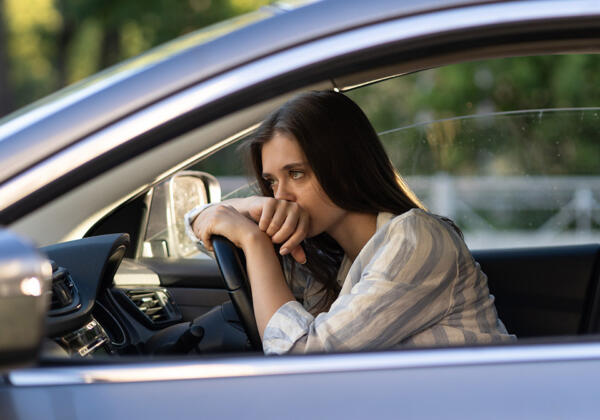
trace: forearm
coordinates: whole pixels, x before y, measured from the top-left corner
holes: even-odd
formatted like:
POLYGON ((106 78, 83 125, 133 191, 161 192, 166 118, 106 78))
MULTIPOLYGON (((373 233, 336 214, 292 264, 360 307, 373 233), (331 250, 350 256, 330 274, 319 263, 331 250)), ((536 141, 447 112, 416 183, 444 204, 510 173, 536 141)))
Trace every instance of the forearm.
MULTIPOLYGON (((285 281, 283 273, 272 243, 272 239, 266 232, 262 231, 256 223, 243 215, 241 211, 230 205, 211 206, 205 210, 202 217, 195 217, 192 234, 202 241, 208 250, 212 250, 211 237, 215 235, 221 235, 227 238, 236 246, 244 251, 248 275, 252 291, 253 303, 257 324, 261 338, 271 317, 286 302, 295 300, 285 281)), ((186 220, 191 217, 192 211, 186 215, 186 220)))
POLYGON ((232 207, 237 211, 247 217, 249 217, 250 211, 250 197, 247 198, 235 198, 229 199, 216 203, 209 203, 202 205, 197 206, 186 214, 185 217, 189 225, 192 226, 195 221, 202 211, 214 204, 223 204, 232 207))
POLYGON ((220 203, 228 205, 236 209, 240 213, 249 218, 250 210, 250 205, 251 205, 250 201, 252 197, 246 197, 244 198, 233 198, 225 200, 220 203))
POLYGON ((232 199, 225 200, 219 203, 210 203, 197 206, 189 211, 185 215, 185 225, 186 233, 190 239, 194 240, 198 239, 194 231, 194 225, 202 212, 214 204, 224 204, 234 208, 237 211, 247 217, 249 217, 249 200, 246 198, 234 198, 232 199))
POLYGON ((252 291, 253 304, 258 329, 262 339, 266 327, 273 314, 284 304, 295 299, 285 281, 283 272, 270 240, 264 233, 260 232, 259 234, 252 235, 245 241, 244 250, 247 264, 247 271, 252 291))

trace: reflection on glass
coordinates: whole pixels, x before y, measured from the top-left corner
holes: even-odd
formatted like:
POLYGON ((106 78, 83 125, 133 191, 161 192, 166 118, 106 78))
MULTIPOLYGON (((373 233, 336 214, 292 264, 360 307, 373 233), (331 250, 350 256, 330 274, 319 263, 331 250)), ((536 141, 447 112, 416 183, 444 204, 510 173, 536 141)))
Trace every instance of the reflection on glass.
POLYGON ((533 246, 598 242, 600 237, 600 144, 597 140, 597 132, 600 125, 600 108, 525 111, 469 116, 419 124, 384 132, 380 136, 394 164, 406 178, 409 184, 432 211, 453 218, 464 231, 467 242, 471 248, 533 246))

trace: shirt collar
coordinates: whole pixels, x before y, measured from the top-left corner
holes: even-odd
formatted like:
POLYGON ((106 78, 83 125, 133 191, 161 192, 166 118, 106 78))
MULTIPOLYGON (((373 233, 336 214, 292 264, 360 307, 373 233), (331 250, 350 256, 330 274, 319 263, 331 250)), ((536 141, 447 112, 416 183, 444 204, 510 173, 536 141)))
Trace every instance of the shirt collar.
POLYGON ((379 230, 389 222, 394 216, 394 214, 387 212, 381 212, 377 214, 376 224, 376 228, 377 232, 379 230))
MULTIPOLYGON (((343 285, 346 279, 348 273, 353 263, 347 256, 345 253, 338 272, 337 279, 338 284, 343 285)), ((378 231, 386 225, 394 216, 394 214, 387 212, 381 212, 377 214, 376 223, 376 231, 378 231)))

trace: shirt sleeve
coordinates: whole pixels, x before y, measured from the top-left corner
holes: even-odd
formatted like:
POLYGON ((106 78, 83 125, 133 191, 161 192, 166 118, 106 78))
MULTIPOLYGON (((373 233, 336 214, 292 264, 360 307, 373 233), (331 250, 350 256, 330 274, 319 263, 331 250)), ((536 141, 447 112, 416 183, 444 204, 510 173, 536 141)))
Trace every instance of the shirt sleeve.
POLYGON ((269 322, 264 332, 263 345, 266 354, 344 351, 390 348, 398 344, 403 340, 435 324, 447 314, 452 304, 453 289, 458 276, 457 249, 459 239, 449 228, 433 217, 419 214, 394 218, 383 233, 377 232, 366 246, 373 246, 373 254, 369 261, 357 260, 360 277, 349 293, 338 297, 329 310, 314 317, 297 302, 288 302, 278 309, 269 322))

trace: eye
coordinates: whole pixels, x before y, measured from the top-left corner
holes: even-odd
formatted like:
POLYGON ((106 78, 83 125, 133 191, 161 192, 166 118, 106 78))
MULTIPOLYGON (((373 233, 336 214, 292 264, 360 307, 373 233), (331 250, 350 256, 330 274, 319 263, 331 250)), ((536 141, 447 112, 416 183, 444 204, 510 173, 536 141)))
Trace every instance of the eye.
POLYGON ((268 178, 263 178, 267 185, 271 188, 272 188, 276 185, 276 181, 274 179, 268 178))
POLYGON ((294 179, 294 180, 302 178, 304 176, 304 172, 299 170, 292 170, 288 173, 290 174, 290 178, 294 179))

